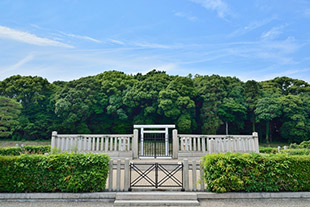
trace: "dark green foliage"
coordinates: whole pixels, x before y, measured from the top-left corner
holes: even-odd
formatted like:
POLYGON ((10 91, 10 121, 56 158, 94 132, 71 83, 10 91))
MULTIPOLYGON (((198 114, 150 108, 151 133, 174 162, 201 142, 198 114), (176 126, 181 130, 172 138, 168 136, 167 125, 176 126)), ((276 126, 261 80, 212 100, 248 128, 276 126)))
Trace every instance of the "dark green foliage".
POLYGON ((51 149, 51 147, 49 146, 35 146, 35 145, 33 146, 15 147, 0 147, 0 155, 3 156, 14 156, 24 154, 39 154, 50 153, 51 149))
POLYGON ((308 141, 304 141, 299 144, 299 145, 295 143, 293 143, 288 147, 291 149, 310 149, 310 140, 308 141))
POLYGON ((266 81, 258 82, 251 80, 244 83, 236 77, 225 77, 217 75, 198 75, 185 77, 169 75, 162 71, 153 70, 144 75, 140 74, 132 75, 117 71, 107 71, 94 76, 89 76, 67 82, 61 81, 50 83, 45 79, 37 76, 25 76, 15 75, 0 82, 0 95, 23 105, 17 118, 12 120, 9 130, 2 128, 6 124, 1 119, 2 115, 0 113, 0 131, 6 130, 5 135, 15 140, 26 139, 49 139, 53 130, 62 133, 93 133, 97 134, 122 133, 132 133, 132 124, 175 124, 180 133, 219 134, 250 134, 254 131, 258 132, 260 140, 266 142, 274 141, 291 143, 295 142, 299 143, 310 139, 310 87, 307 82, 286 77, 281 77, 266 81))
POLYGON ((272 153, 273 154, 278 153, 278 149, 274 147, 259 147, 259 152, 262 153, 266 153, 267 154, 272 153))
POLYGON ((32 155, 10 156, 0 156, 0 192, 97 192, 104 191, 109 169, 108 163, 110 158, 104 154, 72 154, 63 153, 65 154, 45 155, 32 155))
POLYGON ((229 153, 223 154, 218 154, 204 155, 203 160, 204 176, 208 191, 217 192, 237 192, 241 191, 252 192, 264 192, 287 191, 310 191, 310 156, 298 156, 283 154, 266 154, 268 155, 254 153, 250 154, 241 154, 229 153))
POLYGON ((0 138, 6 138, 11 136, 18 125, 19 124, 18 117, 21 111, 22 105, 18 102, 13 99, 1 96, 0 97, 0 138))

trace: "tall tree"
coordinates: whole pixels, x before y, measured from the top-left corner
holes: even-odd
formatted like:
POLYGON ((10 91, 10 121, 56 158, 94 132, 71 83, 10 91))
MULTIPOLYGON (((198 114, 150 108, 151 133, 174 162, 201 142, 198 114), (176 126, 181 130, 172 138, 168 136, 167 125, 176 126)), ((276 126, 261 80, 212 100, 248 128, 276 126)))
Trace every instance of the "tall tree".
POLYGON ((177 77, 170 82, 166 89, 161 90, 159 94, 159 110, 162 110, 162 114, 172 120, 175 120, 178 128, 182 133, 187 133, 191 132, 197 128, 196 122, 194 118, 195 112, 195 104, 194 99, 196 96, 196 91, 194 87, 192 79, 185 77, 177 77))
POLYGON ((255 123, 256 125, 255 111, 257 103, 261 95, 261 88, 258 82, 254 81, 255 80, 250 80, 245 83, 245 89, 244 91, 245 101, 248 107, 248 113, 252 122, 252 131, 255 132, 256 130, 255 123))
POLYGON ((0 97, 0 138, 7 138, 11 137, 16 127, 19 123, 18 117, 21 111, 22 105, 18 102, 13 99, 1 96, 0 97))
POLYGON ((47 80, 40 77, 34 76, 24 76, 16 75, 8 78, 0 82, 0 95, 11 98, 13 98, 22 104, 23 108, 22 108, 19 120, 20 120, 19 126, 16 129, 14 135, 16 138, 35 139, 43 138, 45 139, 49 138, 52 130, 50 127, 53 121, 53 107, 51 104, 50 99, 53 92, 52 86, 47 80))
POLYGON ((271 141, 270 132, 270 122, 275 118, 280 117, 281 113, 281 104, 279 100, 279 96, 269 94, 267 95, 266 95, 262 98, 258 100, 255 111, 256 117, 258 121, 265 121, 266 127, 266 143, 268 143, 271 141))

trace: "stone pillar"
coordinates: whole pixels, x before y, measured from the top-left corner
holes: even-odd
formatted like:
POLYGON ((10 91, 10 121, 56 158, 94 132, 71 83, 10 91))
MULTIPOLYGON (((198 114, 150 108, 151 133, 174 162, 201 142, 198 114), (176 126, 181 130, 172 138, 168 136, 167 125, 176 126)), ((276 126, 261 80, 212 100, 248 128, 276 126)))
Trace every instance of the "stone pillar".
POLYGON ((130 171, 129 160, 127 157, 125 160, 124 175, 124 191, 128 191, 128 190, 130 187, 130 171))
POLYGON ((189 166, 188 159, 185 158, 183 164, 184 164, 183 167, 183 188, 186 190, 184 191, 189 191, 189 166))
POLYGON ((258 133, 257 132, 253 132, 252 135, 254 139, 255 152, 259 153, 259 148, 258 133))
POLYGON ((132 148, 132 153, 133 159, 137 159, 138 157, 138 129, 134 129, 133 133, 132 148))
POLYGON ((52 133, 51 144, 51 150, 53 150, 56 146, 57 131, 53 131, 52 133))
POLYGON ((179 142, 178 133, 177 129, 175 129, 172 131, 173 145, 173 159, 178 159, 179 146, 179 142))

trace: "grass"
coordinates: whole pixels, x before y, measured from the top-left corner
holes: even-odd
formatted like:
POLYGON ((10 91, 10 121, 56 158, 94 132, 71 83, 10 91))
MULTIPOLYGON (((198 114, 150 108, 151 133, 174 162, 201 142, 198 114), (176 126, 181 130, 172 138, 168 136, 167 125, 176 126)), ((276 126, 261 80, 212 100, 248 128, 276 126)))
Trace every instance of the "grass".
POLYGON ((39 141, 41 140, 27 141, 19 141, 5 140, 1 140, 0 138, 0 147, 11 147, 16 146, 17 143, 20 146, 22 143, 24 146, 29 145, 50 145, 51 143, 51 141, 49 140, 39 141))

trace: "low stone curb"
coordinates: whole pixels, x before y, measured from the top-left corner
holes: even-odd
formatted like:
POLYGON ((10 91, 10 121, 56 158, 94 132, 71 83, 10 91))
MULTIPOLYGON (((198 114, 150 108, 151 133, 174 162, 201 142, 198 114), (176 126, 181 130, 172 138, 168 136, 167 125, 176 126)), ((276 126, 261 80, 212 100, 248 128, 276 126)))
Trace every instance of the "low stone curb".
POLYGON ((53 201, 57 200, 64 201, 92 201, 105 200, 109 200, 114 201, 116 196, 116 192, 96 192, 94 193, 0 193, 0 201, 23 201, 27 200, 32 201, 53 201))
MULTIPOLYGON (((97 192, 95 193, 0 193, 0 202, 3 201, 43 201, 41 200, 48 201, 114 201, 118 192, 97 192)), ((301 198, 310 199, 310 192, 273 192, 269 193, 265 192, 253 193, 220 193, 198 192, 191 192, 197 194, 197 199, 259 199, 294 199, 301 198)), ((144 194, 148 194, 148 192, 139 192, 144 194)), ((158 192, 162 194, 164 192, 158 192)), ((178 193, 177 191, 173 193, 178 193)), ((169 194, 169 192, 166 193, 169 194)))
POLYGON ((302 198, 309 198, 310 200, 310 192, 265 192, 245 193, 219 193, 201 192, 197 192, 197 195, 198 199, 266 199, 270 198, 279 199, 283 199, 302 198))

